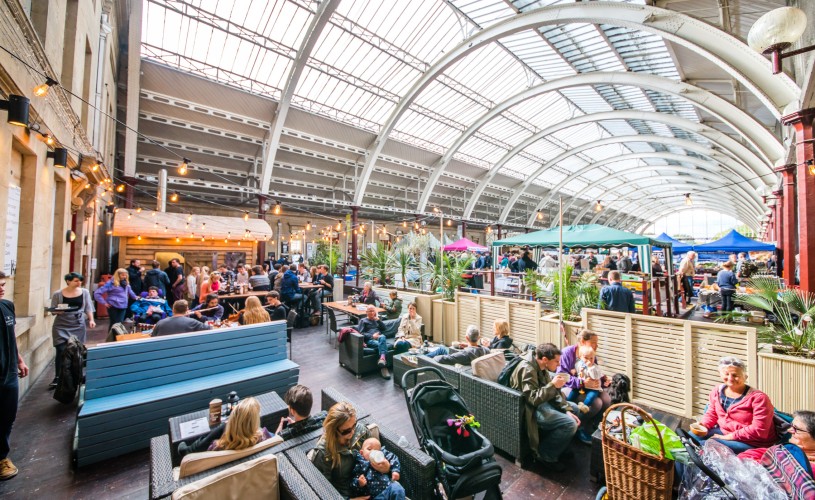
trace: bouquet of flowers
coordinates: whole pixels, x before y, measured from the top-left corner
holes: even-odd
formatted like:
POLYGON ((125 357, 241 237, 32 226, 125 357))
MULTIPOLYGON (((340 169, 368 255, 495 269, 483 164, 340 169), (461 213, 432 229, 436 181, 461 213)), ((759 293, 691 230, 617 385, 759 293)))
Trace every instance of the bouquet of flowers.
POLYGON ((462 416, 456 415, 456 418, 447 419, 447 423, 449 427, 453 428, 458 435, 465 438, 469 437, 470 433, 468 429, 480 427, 480 423, 476 421, 473 414, 462 416))

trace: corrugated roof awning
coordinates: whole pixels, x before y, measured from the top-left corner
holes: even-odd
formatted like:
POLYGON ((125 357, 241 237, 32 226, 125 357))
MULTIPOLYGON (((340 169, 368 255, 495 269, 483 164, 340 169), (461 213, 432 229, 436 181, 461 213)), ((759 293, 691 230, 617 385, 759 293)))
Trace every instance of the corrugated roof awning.
POLYGON ((240 240, 245 239, 263 241, 271 239, 273 235, 272 227, 263 219, 251 218, 245 220, 241 217, 228 217, 208 215, 194 215, 179 213, 158 212, 146 210, 138 212, 134 209, 119 209, 115 216, 113 227, 113 236, 137 236, 157 238, 197 237, 240 240))

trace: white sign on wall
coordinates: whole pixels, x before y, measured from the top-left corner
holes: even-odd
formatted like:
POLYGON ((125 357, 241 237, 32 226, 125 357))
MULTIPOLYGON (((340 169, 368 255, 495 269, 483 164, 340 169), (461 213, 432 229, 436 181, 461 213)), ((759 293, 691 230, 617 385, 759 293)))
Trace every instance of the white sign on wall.
POLYGON ((21 196, 21 188, 14 186, 9 186, 8 191, 8 203, 6 211, 6 223, 4 261, 3 270, 6 275, 10 276, 16 273, 16 265, 18 241, 19 220, 19 216, 21 196))

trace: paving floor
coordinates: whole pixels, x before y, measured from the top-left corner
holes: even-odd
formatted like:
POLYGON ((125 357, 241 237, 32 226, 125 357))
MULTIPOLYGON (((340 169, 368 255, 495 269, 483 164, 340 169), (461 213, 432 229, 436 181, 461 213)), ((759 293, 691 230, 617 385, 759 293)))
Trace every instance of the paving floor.
MULTIPOLYGON (((64 405, 54 400, 47 388, 53 374, 53 365, 42 374, 22 400, 12 435, 12 449, 10 457, 20 469, 19 475, 10 481, 0 482, 0 497, 14 499, 143 499, 148 497, 149 467, 149 450, 142 450, 76 470, 71 466, 71 451, 76 411, 75 405, 64 405)), ((319 406, 320 388, 333 387, 369 408, 378 421, 405 436, 413 443, 417 442, 409 417, 403 391, 390 380, 385 380, 375 373, 359 379, 338 364, 338 353, 333 343, 327 339, 323 325, 294 331, 291 358, 301 366, 300 382, 310 387, 315 394, 315 411, 319 406)), ((527 469, 518 468, 511 460, 496 453, 496 459, 503 469, 502 490, 506 499, 594 499, 600 486, 588 479, 590 448, 576 441, 573 445, 575 456, 567 473, 551 473, 536 464, 527 469)), ((89 346, 104 340, 108 322, 101 319, 100 324, 89 336, 89 346)))

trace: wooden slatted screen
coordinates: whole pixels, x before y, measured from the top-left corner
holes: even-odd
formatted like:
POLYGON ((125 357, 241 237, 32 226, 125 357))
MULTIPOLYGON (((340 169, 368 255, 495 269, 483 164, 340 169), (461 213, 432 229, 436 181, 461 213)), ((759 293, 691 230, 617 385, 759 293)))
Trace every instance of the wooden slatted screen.
POLYGON ((529 344, 538 345, 538 319, 540 315, 540 305, 535 302, 521 302, 511 301, 509 304, 509 315, 510 333, 515 344, 519 347, 529 344))
POLYGON ((480 306, 479 295, 471 294, 458 294, 456 301, 457 306, 458 328, 455 338, 460 341, 465 341, 465 335, 467 326, 477 322, 478 313, 480 306))

